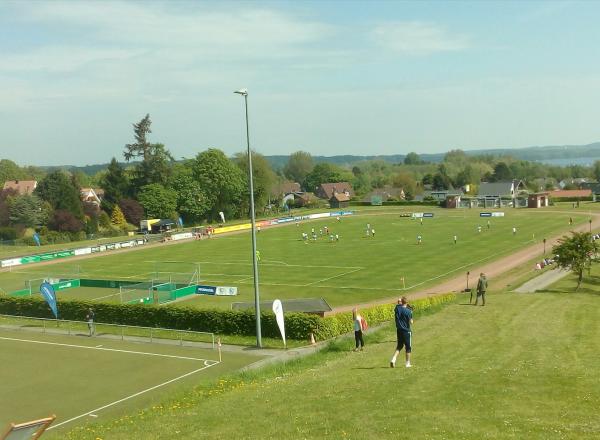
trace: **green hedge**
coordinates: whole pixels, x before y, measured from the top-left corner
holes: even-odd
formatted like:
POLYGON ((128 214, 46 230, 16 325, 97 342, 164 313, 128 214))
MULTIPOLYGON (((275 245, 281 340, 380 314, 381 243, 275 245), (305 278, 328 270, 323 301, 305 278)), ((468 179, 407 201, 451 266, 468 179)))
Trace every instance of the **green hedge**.
MULTIPOLYGON (((229 335, 246 335, 250 336, 255 334, 255 319, 253 311, 239 311, 212 309, 198 309, 180 306, 162 307, 133 304, 115 304, 66 300, 59 302, 59 318, 67 320, 84 321, 88 308, 93 307, 98 323, 104 323, 198 331, 229 335)), ((352 331, 352 314, 348 312, 322 318, 316 315, 300 313, 286 313, 286 335, 289 339, 308 340, 312 332, 318 340, 325 340, 352 331)), ((0 297, 0 314, 48 318, 54 318, 44 300, 37 298, 0 297)), ((360 310, 360 314, 366 319, 371 326, 394 319, 394 304, 388 304, 360 310)), ((455 294, 446 294, 414 301, 412 304, 416 313, 447 302, 454 300, 455 294)), ((276 338, 280 336, 274 314, 261 312, 262 336, 276 338)))
MULTIPOLYGON (((324 340, 346 333, 353 331, 353 325, 352 312, 346 312, 326 317, 320 320, 319 325, 315 331, 315 337, 319 340, 324 340)), ((359 314, 364 317, 370 327, 385 322, 394 320, 394 312, 395 304, 384 304, 364 309, 359 309, 359 314)), ((410 303, 416 315, 424 311, 443 304, 456 300, 456 294, 449 293, 411 301, 410 303)))

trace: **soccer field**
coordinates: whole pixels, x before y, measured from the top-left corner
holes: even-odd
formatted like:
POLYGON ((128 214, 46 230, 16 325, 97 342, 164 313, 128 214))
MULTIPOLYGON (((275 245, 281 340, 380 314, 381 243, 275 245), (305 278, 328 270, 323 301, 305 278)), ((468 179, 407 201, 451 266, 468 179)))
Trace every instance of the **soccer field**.
POLYGON ((214 350, 170 345, 117 341, 104 338, 90 338, 83 335, 67 336, 44 334, 33 331, 15 331, 2 328, 0 332, 0 364, 2 368, 2 380, 0 384, 0 426, 5 426, 10 422, 21 422, 56 414, 57 418, 51 428, 57 430, 80 425, 89 421, 99 421, 154 404, 162 399, 165 391, 175 392, 185 390, 202 380, 217 377, 260 359, 260 357, 228 352, 223 355, 223 362, 219 362, 218 352, 214 350))
MULTIPOLYGON (((481 218, 477 210, 451 210, 423 207, 423 211, 433 212, 435 216, 421 220, 400 216, 408 210, 386 208, 362 210, 355 215, 344 217, 339 222, 332 218, 264 229, 256 235, 260 253, 259 278, 262 299, 323 297, 332 306, 366 302, 433 285, 444 279, 467 271, 471 267, 500 257, 569 229, 568 219, 572 217, 575 225, 586 223, 590 216, 585 212, 573 214, 568 211, 505 209, 505 217, 489 218, 481 218), (326 227, 340 238, 338 242, 319 232, 326 227), (366 236, 367 222, 375 231, 375 236, 366 236), (309 234, 309 240, 303 242, 301 232, 309 234), (317 236, 316 241, 310 238, 313 227, 317 236), (423 243, 416 244, 420 234, 423 243)), ((206 284, 238 287, 239 296, 233 298, 198 295, 178 304, 197 307, 229 307, 233 301, 253 301, 253 279, 249 233, 243 233, 211 239, 137 250, 116 255, 108 255, 79 261, 81 278, 123 279, 144 281, 152 278, 158 261, 180 261, 199 264, 200 282, 206 284)), ((27 279, 69 271, 72 261, 41 267, 30 266, 0 274, 0 287, 6 291, 23 284, 27 279)), ((117 297, 110 289, 81 290, 69 289, 59 292, 59 298, 82 298, 103 301, 115 301, 117 297)))

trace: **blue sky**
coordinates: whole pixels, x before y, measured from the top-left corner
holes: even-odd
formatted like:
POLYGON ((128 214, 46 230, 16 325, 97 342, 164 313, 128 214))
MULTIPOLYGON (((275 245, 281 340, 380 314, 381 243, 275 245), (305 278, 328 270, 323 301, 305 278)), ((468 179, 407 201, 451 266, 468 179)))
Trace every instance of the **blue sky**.
POLYGON ((252 148, 263 154, 287 154, 302 149, 316 155, 430 153, 457 148, 465 149, 543 145, 581 144, 600 141, 600 2, 587 1, 527 2, 401 2, 397 1, 201 2, 10 2, 0 3, 0 156, 24 165, 90 164, 108 162, 113 155, 122 161, 123 146, 133 140, 131 125, 149 113, 153 122, 152 142, 163 142, 176 158, 190 157, 211 146, 232 154, 245 148, 243 100, 231 92, 245 86, 249 91, 250 132, 252 148))

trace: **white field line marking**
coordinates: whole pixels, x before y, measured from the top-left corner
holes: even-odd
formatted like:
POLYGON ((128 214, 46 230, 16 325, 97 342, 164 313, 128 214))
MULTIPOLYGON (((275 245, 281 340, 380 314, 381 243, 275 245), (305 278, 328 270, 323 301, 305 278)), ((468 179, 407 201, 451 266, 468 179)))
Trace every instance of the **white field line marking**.
MULTIPOLYGON (((311 265, 291 264, 283 263, 288 267, 311 268, 316 268, 339 269, 365 269, 364 267, 354 266, 338 266, 316 265, 311 265)), ((241 265, 252 266, 252 263, 247 261, 241 262, 216 262, 197 262, 200 264, 207 264, 230 265, 241 265)), ((276 266, 280 268, 281 264, 266 264, 261 262, 260 265, 263 266, 276 266)))
POLYGON ((211 367, 220 363, 217 361, 210 361, 206 360, 203 367, 184 374, 177 377, 164 382, 131 395, 85 413, 62 422, 52 426, 48 430, 56 428, 81 418, 95 413, 101 411, 105 409, 141 395, 172 383, 187 377, 211 367), (207 362, 212 362, 211 364, 207 364, 207 362))
POLYGON ((27 342, 36 344, 60 346, 65 347, 87 349, 122 353, 131 354, 136 354, 148 356, 152 356, 176 359, 198 361, 209 361, 205 359, 190 357, 171 355, 127 350, 88 346, 50 342, 6 337, 0 337, 0 340, 14 341, 23 342, 27 342))
POLYGON ((113 294, 107 295, 99 297, 97 297, 90 299, 93 301, 95 301, 108 298, 111 297, 120 295, 120 293, 115 293, 113 294))
POLYGON ((310 283, 304 285, 306 288, 306 286, 310 286, 326 281, 336 278, 344 276, 358 271, 363 269, 358 268, 343 273, 326 278, 310 283))

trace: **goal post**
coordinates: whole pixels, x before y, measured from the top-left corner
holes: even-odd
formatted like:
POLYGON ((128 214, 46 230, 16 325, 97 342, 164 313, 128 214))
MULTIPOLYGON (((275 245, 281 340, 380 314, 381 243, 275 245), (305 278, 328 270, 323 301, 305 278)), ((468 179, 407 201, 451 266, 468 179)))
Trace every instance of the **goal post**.
POLYGON ((176 287, 180 287, 198 284, 200 280, 200 266, 198 263, 194 263, 182 261, 155 261, 154 264, 153 277, 153 281, 155 284, 168 283, 172 283, 176 285, 176 287))

